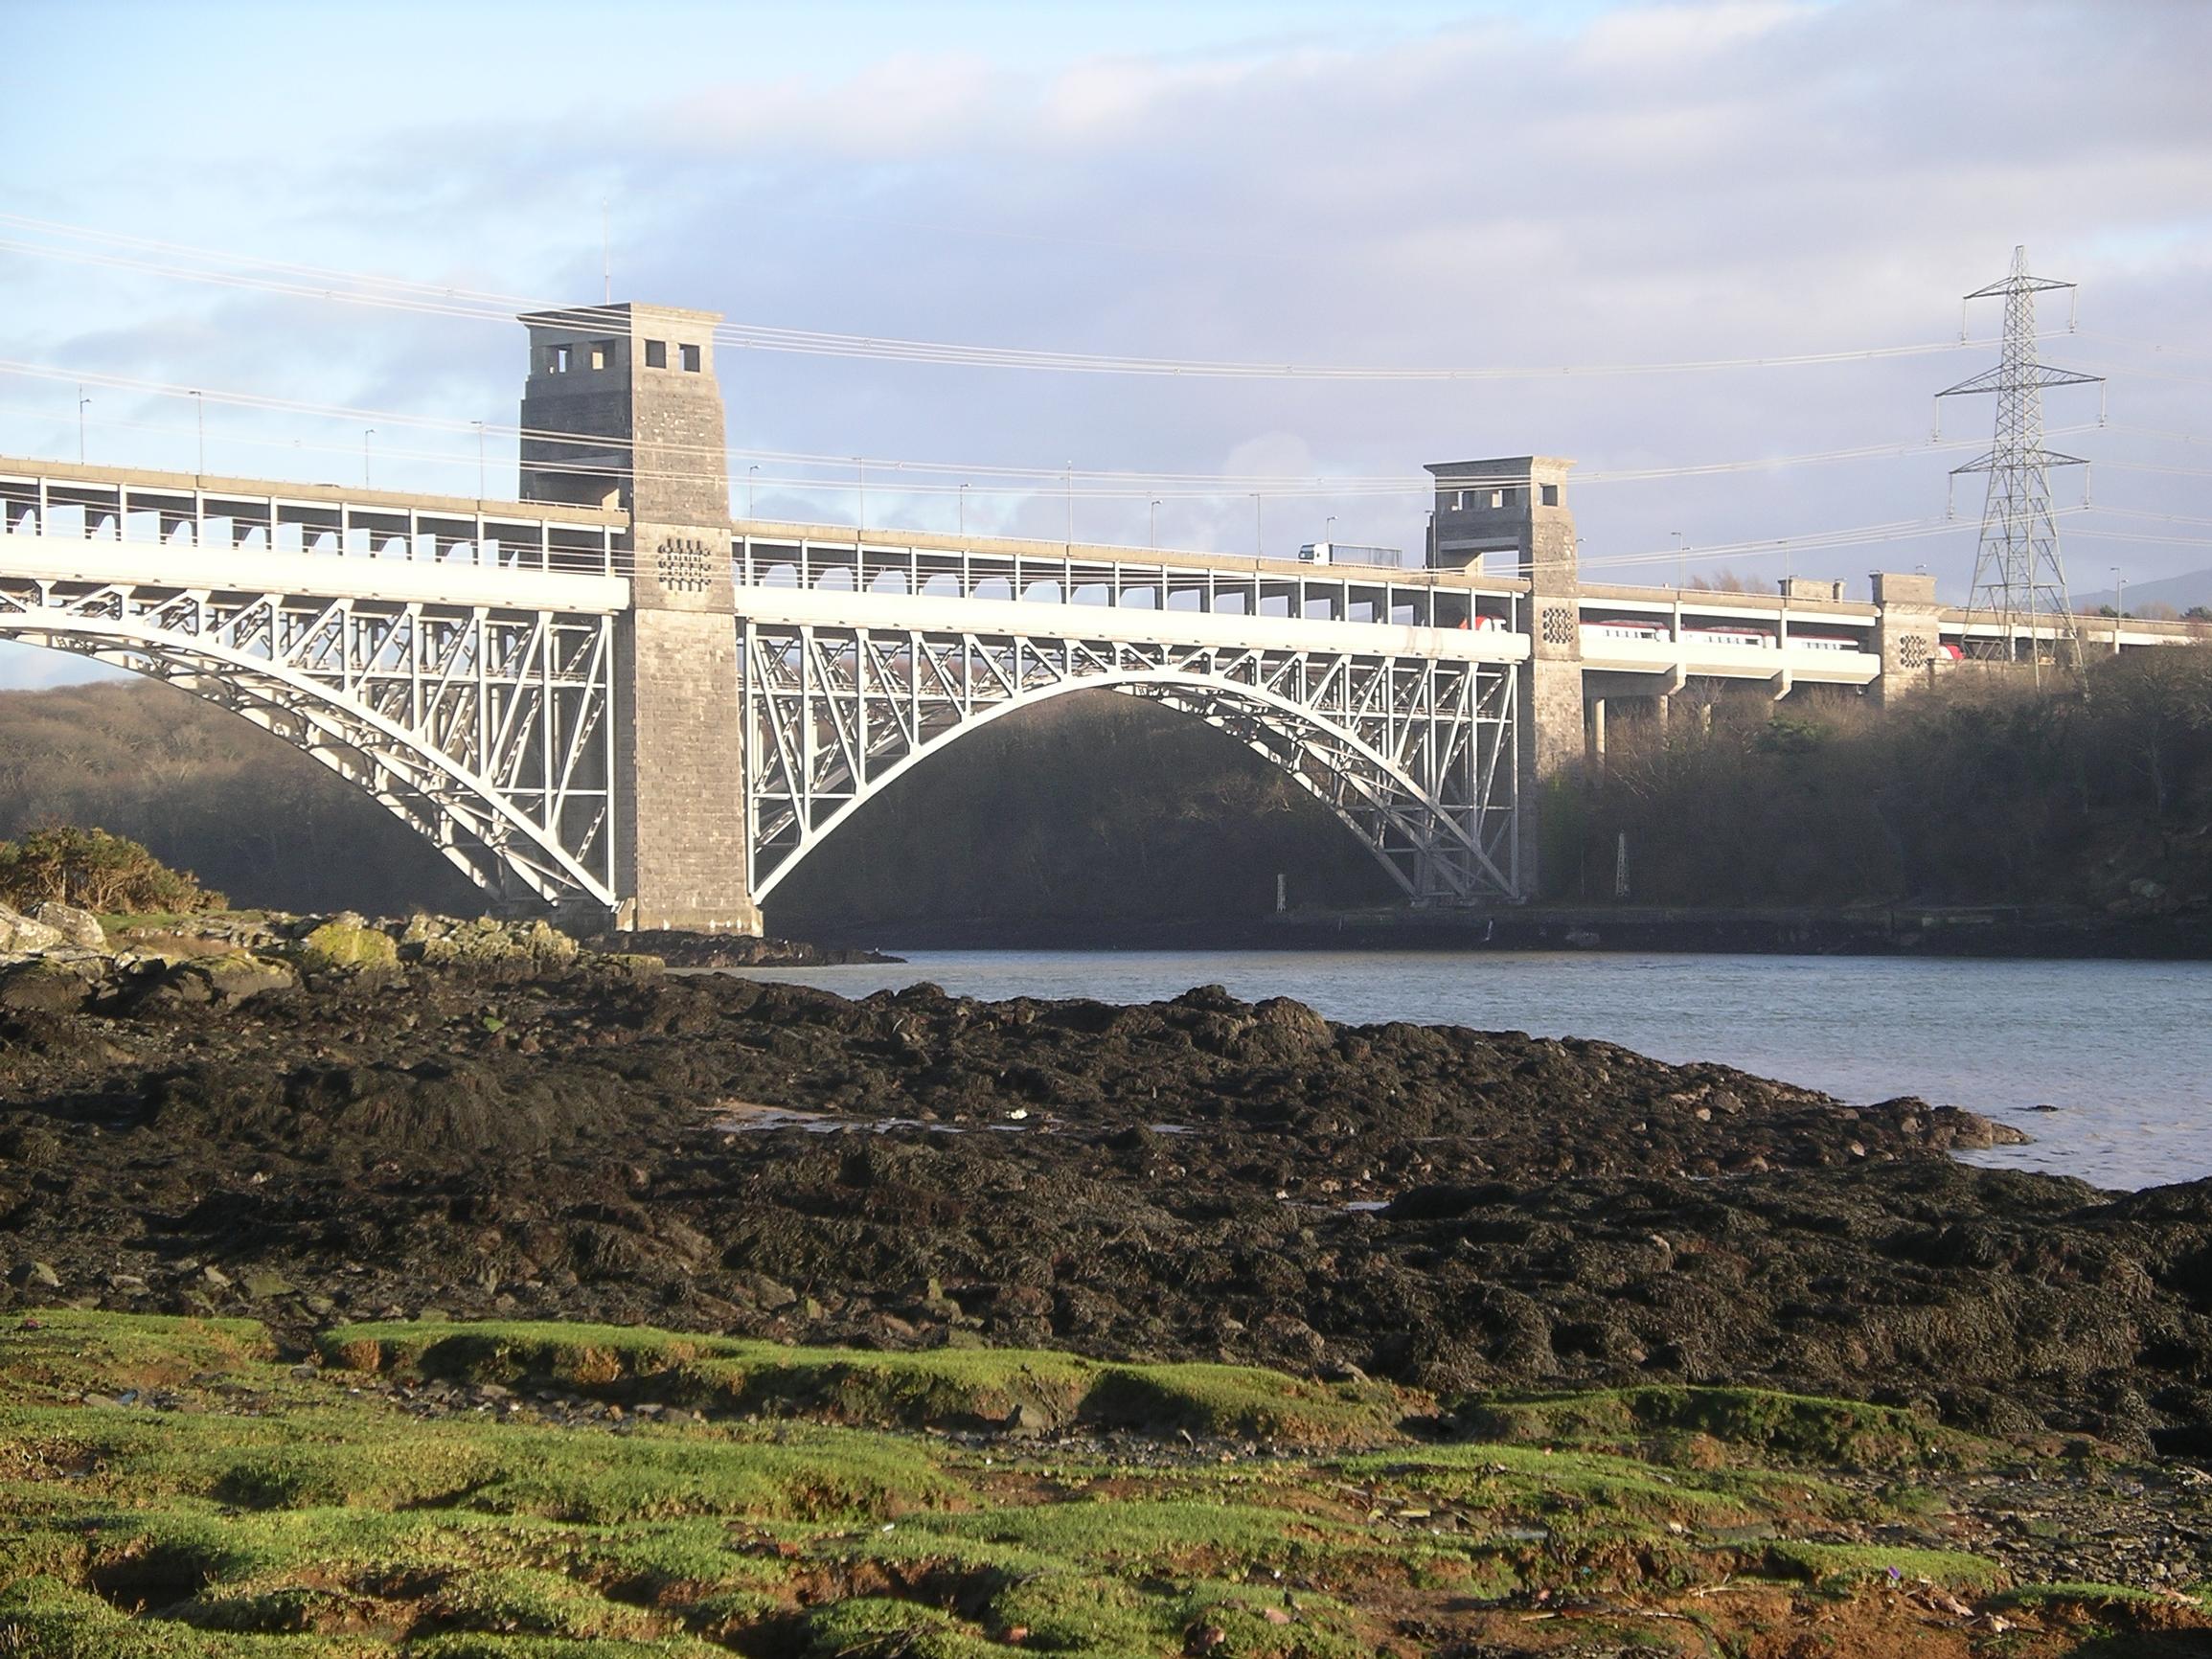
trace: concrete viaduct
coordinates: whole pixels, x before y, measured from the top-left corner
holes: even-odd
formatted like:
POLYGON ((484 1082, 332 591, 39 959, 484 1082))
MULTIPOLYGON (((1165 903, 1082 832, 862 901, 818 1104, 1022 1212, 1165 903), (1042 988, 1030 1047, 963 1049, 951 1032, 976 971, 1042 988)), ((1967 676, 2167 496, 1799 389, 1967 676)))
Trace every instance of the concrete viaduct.
MULTIPOLYGON (((80 653, 159 678, 232 709, 330 765, 423 833, 497 901, 610 916, 624 927, 759 931, 759 901, 863 804, 909 768, 987 721, 1073 690, 1106 687, 1204 718, 1280 766, 1341 818, 1417 904, 1513 901, 1534 894, 1539 786, 1603 751, 1608 702, 1653 697, 1661 716, 1690 678, 1857 687, 1884 699, 1925 683, 1976 645, 1968 618, 1938 606, 1927 577, 1877 575, 1871 603, 1844 601, 1839 583, 1794 581, 1773 596, 1599 585, 1579 580, 1566 461, 1530 457, 1437 465, 1435 530, 1425 569, 1403 569, 732 519, 711 313, 627 304, 530 315, 519 500, 486 500, 0 459, 0 636, 80 653)), ((2189 638, 2178 625, 2087 619, 2118 649, 2189 638)))

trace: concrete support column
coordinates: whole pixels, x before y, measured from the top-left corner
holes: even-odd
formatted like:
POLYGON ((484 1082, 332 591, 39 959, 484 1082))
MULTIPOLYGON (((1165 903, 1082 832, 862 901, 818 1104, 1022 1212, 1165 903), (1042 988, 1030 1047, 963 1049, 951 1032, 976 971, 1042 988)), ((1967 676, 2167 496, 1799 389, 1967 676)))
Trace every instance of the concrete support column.
POLYGON ((1597 697, 1589 700, 1588 711, 1589 762, 1598 771, 1603 772, 1607 751, 1607 698, 1597 697))

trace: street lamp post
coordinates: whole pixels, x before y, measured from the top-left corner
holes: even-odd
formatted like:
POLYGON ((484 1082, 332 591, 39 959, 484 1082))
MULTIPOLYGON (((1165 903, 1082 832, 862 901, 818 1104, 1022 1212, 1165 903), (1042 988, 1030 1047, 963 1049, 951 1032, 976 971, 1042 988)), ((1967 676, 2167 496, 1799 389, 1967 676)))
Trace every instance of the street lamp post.
POLYGON ((1255 558, 1264 557, 1264 536, 1262 523, 1262 495, 1255 491, 1252 497, 1255 504, 1255 558))
POLYGON ((757 485, 758 464, 747 466, 747 516, 750 520, 755 515, 755 508, 757 485))
POLYGON ((486 426, 483 420, 472 421, 478 439, 479 460, 479 501, 484 500, 488 486, 486 452, 486 426))
POLYGON ((364 489, 371 488, 371 441, 376 432, 376 428, 366 428, 363 432, 362 443, 364 489))
POLYGON ((195 422, 197 437, 197 463, 195 476, 205 477, 204 402, 200 391, 194 390, 189 394, 194 398, 195 405, 195 422))
POLYGON ((83 412, 92 400, 84 395, 82 384, 77 387, 80 434, 80 465, 86 463, 85 417, 83 412))
POLYGON ((1325 521, 1325 529, 1324 541, 1328 543, 1333 547, 1333 528, 1336 520, 1336 515, 1329 515, 1325 521))
POLYGON ((1157 548, 1158 544, 1156 525, 1157 510, 1161 502, 1160 498, 1152 498, 1149 511, 1148 547, 1157 548))
POLYGON ((2115 614, 2112 634, 2112 654, 2118 655, 2120 651, 2120 636, 2122 621, 2125 617, 2125 584, 2121 567, 2116 565, 2111 568, 2116 583, 2115 614))
POLYGON ((1072 549, 1074 523, 1074 514, 1072 482, 1072 459, 1066 465, 1064 479, 1066 494, 1067 534, 1066 538, 1068 546, 1072 549))
POLYGON ((1677 593, 1686 587, 1686 536, 1682 531, 1676 530, 1668 533, 1677 540, 1677 593))
POLYGON ((966 534, 966 499, 970 485, 967 482, 962 482, 958 487, 957 497, 959 533, 963 537, 966 534))

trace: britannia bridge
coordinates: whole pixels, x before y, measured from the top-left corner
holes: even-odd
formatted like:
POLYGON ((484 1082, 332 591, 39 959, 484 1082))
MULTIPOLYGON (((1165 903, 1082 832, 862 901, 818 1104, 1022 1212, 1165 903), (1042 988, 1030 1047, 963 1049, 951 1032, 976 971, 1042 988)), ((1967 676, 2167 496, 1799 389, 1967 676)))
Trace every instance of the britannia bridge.
MULTIPOLYGON (((1513 901, 1534 894, 1540 786, 1603 753, 1608 701, 1651 698, 1661 717, 1690 678, 1856 686, 1886 699, 1976 648, 1970 619, 1936 605, 1930 578, 1877 575, 1871 603, 1845 601, 1839 583, 1792 581, 1772 595, 1601 586, 1579 580, 1566 461, 1530 457, 1438 465, 1435 528, 1425 569, 1400 569, 732 519, 710 313, 639 305, 530 314, 519 500, 487 500, 0 459, 0 634, 152 675, 242 715, 370 792, 500 901, 611 916, 622 926, 759 931, 759 902, 864 803, 925 758, 992 719, 1074 690, 1105 687, 1203 718, 1281 767, 1359 836, 1414 903, 1513 901)), ((2166 642, 2172 625, 2094 621, 2117 648, 2166 642)))

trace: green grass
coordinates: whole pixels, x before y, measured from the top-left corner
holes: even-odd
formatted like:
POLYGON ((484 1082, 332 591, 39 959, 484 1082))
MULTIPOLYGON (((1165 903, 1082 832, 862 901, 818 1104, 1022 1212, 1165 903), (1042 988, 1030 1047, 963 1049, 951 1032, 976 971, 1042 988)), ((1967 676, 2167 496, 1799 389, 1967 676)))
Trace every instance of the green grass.
POLYGON ((328 1406, 253 1418, 19 1407, 0 1411, 11 1459, 33 1471, 29 1481, 0 1477, 0 1497, 14 1505, 39 1502, 62 1471, 67 1504, 151 1497, 202 1500, 241 1511, 318 1509, 404 1511, 429 1508, 600 1523, 705 1515, 756 1515, 779 1519, 874 1520, 949 1501, 956 1490, 914 1442, 825 1426, 806 1426, 772 1442, 758 1429, 647 1429, 621 1437, 477 1421, 362 1420, 361 1415, 328 1406))
POLYGON ((1995 1599, 2003 1605, 2031 1606, 2047 1603, 2078 1603, 2095 1606, 2109 1603, 2170 1605, 2178 1600, 2212 1611, 2212 1590, 2155 1590, 2091 1581, 2064 1581, 2008 1589, 1995 1599))
MULTIPOLYGON (((1174 1656, 1194 1643, 1216 1654, 1339 1659, 1389 1649, 1405 1607, 1498 1608, 1504 1636, 1541 1595, 1598 1592, 1646 1602, 1727 1579, 1731 1593, 1845 1601, 1895 1575, 1981 1596, 2000 1584, 1992 1563, 1962 1555, 1808 1541, 1900 1516, 1868 1491, 1760 1459, 1927 1444, 1923 1425, 1845 1402, 1688 1390, 1520 1397, 1495 1403, 1516 1432, 1491 1443, 1412 1443, 1399 1427, 1400 1395, 1217 1365, 1109 1365, 1052 1352, 980 1350, 891 1354, 800 1349, 621 1328, 435 1325, 359 1326, 325 1338, 329 1369, 297 1375, 258 1324, 58 1311, 0 1334, 0 1650, 9 1659, 591 1659, 723 1654, 1174 1656), (707 1406, 712 1420, 552 1423, 467 1407, 440 1417, 405 1409, 380 1379, 427 1376, 707 1406), (995 1420, 1020 1402, 1065 1422, 1148 1431, 1072 1450, 945 1427, 995 1420), (137 1387, 196 1410, 86 1404, 137 1387)), ((2113 1599, 2092 1586, 2048 1586, 2047 1596, 2113 1599)))
POLYGON ((974 1427, 998 1424, 1026 1405, 1056 1424, 1082 1424, 1322 1447, 1398 1439, 1395 1426, 1416 1401, 1396 1389, 1373 1384, 1324 1384, 1261 1369, 1198 1364, 1108 1365, 1044 1350, 946 1349, 918 1352, 875 1352, 800 1348, 732 1338, 696 1337, 627 1328, 520 1323, 471 1325, 403 1322, 341 1328, 319 1339, 327 1362, 353 1369, 506 1386, 537 1385, 621 1402, 650 1400, 722 1413, 817 1417, 875 1427, 974 1427))
POLYGON ((1719 1446, 1758 1463, 1828 1466, 1947 1466, 1987 1454, 1987 1443, 1940 1426, 1910 1411, 1860 1402, 1742 1388, 1656 1386, 1562 1393, 1500 1393, 1462 1400, 1456 1413, 1468 1431, 1483 1440, 1632 1450, 1669 1462, 1686 1461, 1719 1446))
POLYGON ((1803 1542, 1776 1542, 1767 1547, 1767 1565, 1782 1572, 1796 1574, 1829 1588, 1844 1588, 1860 1581, 1927 1581, 1953 1590, 1990 1591, 2003 1584, 2001 1570, 1986 1558, 1963 1553, 1873 1545, 1843 1545, 1803 1542))
POLYGON ((13 1399, 76 1400, 88 1392, 113 1395, 131 1389, 176 1388, 201 1394, 206 1385, 194 1385, 196 1376, 251 1376, 268 1386, 287 1385, 292 1379, 270 1365, 277 1351, 266 1329, 255 1320, 113 1315, 54 1307, 14 1325, 5 1332, 3 1397, 13 1399))

